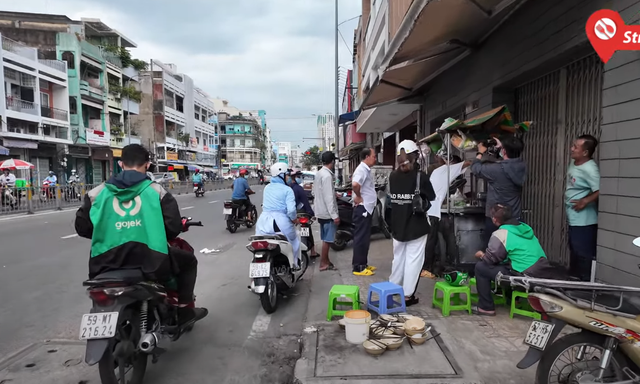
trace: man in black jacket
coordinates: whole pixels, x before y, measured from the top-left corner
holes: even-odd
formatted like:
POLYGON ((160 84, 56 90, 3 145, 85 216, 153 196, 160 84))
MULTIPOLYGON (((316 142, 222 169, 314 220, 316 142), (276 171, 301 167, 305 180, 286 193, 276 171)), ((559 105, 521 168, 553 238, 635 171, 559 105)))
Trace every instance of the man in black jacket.
POLYGON ((139 269, 151 280, 162 282, 170 280, 172 275, 176 275, 179 305, 178 318, 181 325, 199 320, 207 315, 207 310, 203 308, 187 308, 192 302, 197 273, 197 260, 193 253, 174 248, 169 249, 166 241, 174 239, 180 234, 183 225, 178 205, 174 197, 158 184, 149 180, 146 174, 149 164, 149 152, 141 145, 134 144, 123 147, 120 165, 124 171, 87 193, 82 206, 77 210, 75 228, 79 235, 92 240, 91 253, 89 263, 89 279, 108 271, 119 269, 139 269))
POLYGON ((390 174, 389 181, 389 193, 391 201, 393 249, 394 255, 392 270, 389 281, 403 286, 406 306, 417 304, 418 300, 415 296, 420 273, 424 262, 427 238, 430 228, 427 213, 430 203, 436 196, 428 176, 420 170, 417 161, 419 154, 419 150, 416 144, 410 140, 404 140, 399 145, 397 151, 399 167, 390 174))

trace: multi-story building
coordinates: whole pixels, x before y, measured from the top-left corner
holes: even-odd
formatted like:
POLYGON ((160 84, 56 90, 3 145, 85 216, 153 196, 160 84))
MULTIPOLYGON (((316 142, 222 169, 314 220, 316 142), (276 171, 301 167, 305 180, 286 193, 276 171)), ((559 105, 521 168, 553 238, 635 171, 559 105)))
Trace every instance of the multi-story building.
POLYGON ((139 127, 142 143, 154 143, 157 171, 176 171, 181 178, 187 177, 188 172, 199 168, 212 172, 217 166, 216 158, 218 141, 217 130, 218 119, 213 104, 206 93, 194 85, 194 81, 188 76, 179 72, 174 64, 165 64, 157 60, 151 60, 149 70, 140 72, 138 84, 142 93, 142 100, 140 104, 140 113, 136 116, 132 116, 132 122, 139 127))
POLYGON ((219 112, 220 120, 220 141, 222 156, 224 156, 223 173, 231 172, 234 173, 241 168, 257 169, 262 167, 264 139, 263 130, 259 122, 252 116, 237 115, 235 116, 227 116, 225 112, 219 112))
MULTIPOLYGON (((19 43, 4 36, 0 36, 2 43, 0 50, 0 91, 4 96, 0 104, 0 136, 4 148, 0 149, 0 159, 11 157, 31 162, 35 165, 33 180, 37 185, 45 178, 50 170, 61 174, 69 144, 73 143, 69 120, 69 94, 67 76, 67 64, 63 61, 52 59, 41 59, 42 55, 38 50, 19 43)), ((24 172, 17 177, 28 178, 28 173, 24 172)))
POLYGON ((291 157, 290 162, 291 166, 300 166, 301 164, 301 150, 298 148, 292 148, 291 151, 291 157))
POLYGON ((287 164, 290 164, 292 147, 291 142, 277 142, 276 145, 278 150, 277 155, 277 161, 279 162, 283 162, 287 164))
POLYGON ((323 138, 319 144, 320 148, 325 151, 332 150, 332 145, 335 140, 335 118, 334 114, 326 113, 327 114, 317 116, 317 120, 318 138, 323 138))

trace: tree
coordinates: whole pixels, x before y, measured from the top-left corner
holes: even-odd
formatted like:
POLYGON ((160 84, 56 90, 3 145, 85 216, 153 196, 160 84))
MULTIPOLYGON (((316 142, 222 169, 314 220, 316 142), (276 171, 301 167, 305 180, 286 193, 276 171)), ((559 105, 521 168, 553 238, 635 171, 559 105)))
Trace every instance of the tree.
POLYGON ((321 155, 320 150, 318 146, 313 146, 306 150, 305 152, 302 159, 303 164, 307 167, 315 166, 321 164, 321 155))

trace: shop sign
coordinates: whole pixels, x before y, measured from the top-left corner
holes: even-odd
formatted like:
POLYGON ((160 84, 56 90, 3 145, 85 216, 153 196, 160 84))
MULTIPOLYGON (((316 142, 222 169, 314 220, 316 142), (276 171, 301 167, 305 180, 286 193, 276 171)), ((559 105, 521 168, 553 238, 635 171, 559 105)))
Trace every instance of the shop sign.
POLYGON ((104 146, 109 146, 110 142, 110 132, 106 132, 87 128, 85 130, 86 140, 87 144, 90 144, 104 146))
POLYGON ((120 149, 112 149, 112 153, 114 158, 118 158, 121 157, 122 153, 122 150, 120 149))
POLYGON ((190 138, 190 144, 191 148, 197 148, 198 144, 197 139, 195 138, 190 138))
POLYGON ((6 139, 7 138, 3 139, 2 138, 3 144, 6 147, 14 148, 33 149, 38 149, 38 143, 33 141, 20 140, 6 139))
POLYGON ((166 154, 166 159, 169 160, 177 161, 178 159, 178 154, 175 152, 171 152, 167 151, 166 154))

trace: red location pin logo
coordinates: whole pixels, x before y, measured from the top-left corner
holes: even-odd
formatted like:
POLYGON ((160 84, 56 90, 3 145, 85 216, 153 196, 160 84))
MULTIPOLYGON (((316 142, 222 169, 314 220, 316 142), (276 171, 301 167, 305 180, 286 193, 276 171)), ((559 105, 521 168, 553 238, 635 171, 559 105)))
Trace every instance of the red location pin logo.
POLYGON ((623 43, 625 33, 628 29, 618 12, 611 10, 606 9, 595 12, 588 20, 586 26, 586 34, 594 49, 605 64, 611 59, 616 50, 630 50, 635 48, 623 43))

